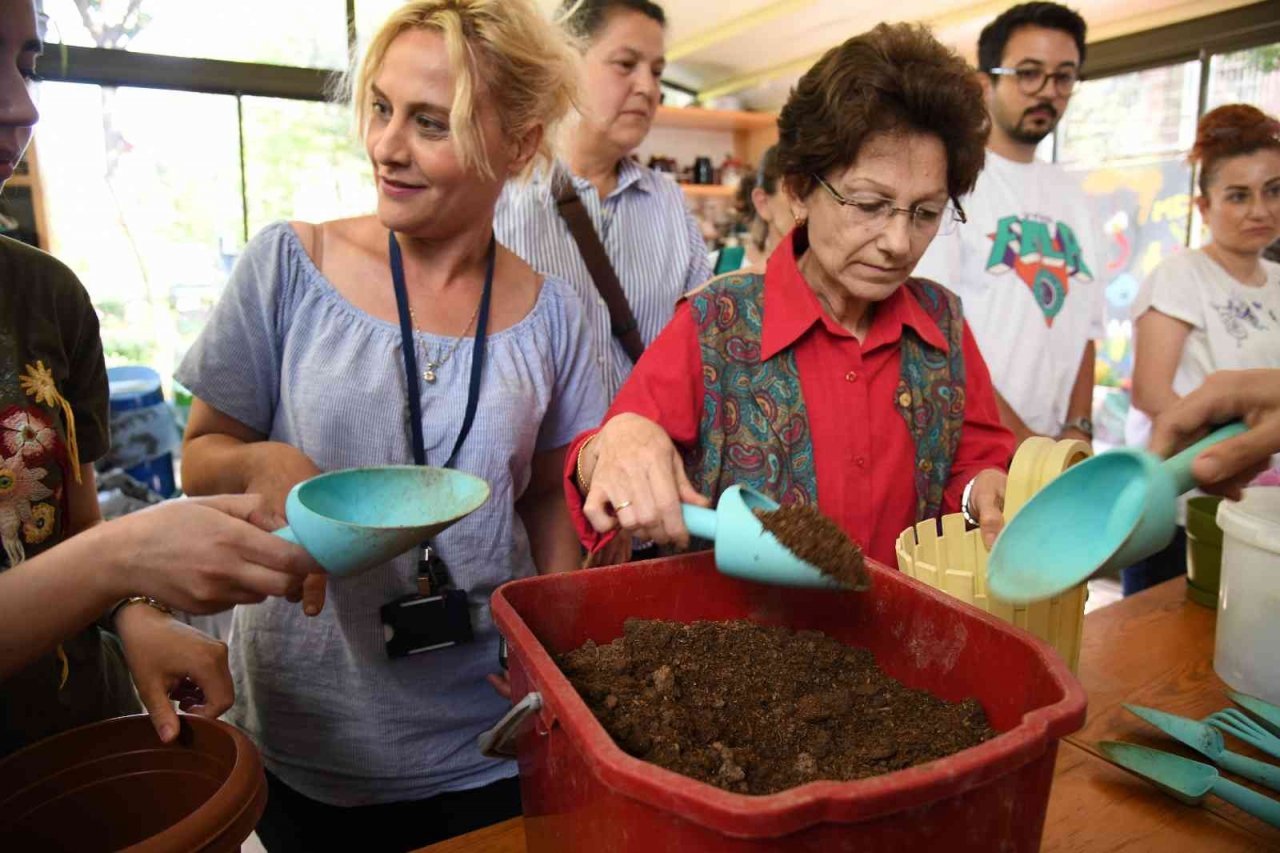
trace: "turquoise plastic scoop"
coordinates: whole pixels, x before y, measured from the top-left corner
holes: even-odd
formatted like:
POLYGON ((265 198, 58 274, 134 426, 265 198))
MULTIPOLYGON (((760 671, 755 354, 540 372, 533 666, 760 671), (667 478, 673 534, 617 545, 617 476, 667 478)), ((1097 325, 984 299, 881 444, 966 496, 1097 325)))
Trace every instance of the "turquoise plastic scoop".
POLYGON ((996 540, 987 565, 987 587, 994 596, 1010 603, 1024 603, 1053 597, 1079 584, 1098 571, 1123 568, 1168 546, 1175 532, 1177 497, 1195 487, 1190 472, 1191 462, 1201 451, 1247 430, 1242 423, 1222 427, 1166 461, 1149 452, 1128 448, 1113 449, 1071 467, 1032 497, 1008 523, 996 540))
POLYGON ((1217 769, 1209 765, 1138 745, 1120 742, 1104 741, 1098 743, 1099 749, 1114 763, 1151 781, 1160 789, 1187 804, 1199 805, 1209 793, 1219 797, 1274 826, 1280 826, 1280 803, 1221 776, 1217 769))
POLYGON ((682 504, 682 514, 685 525, 693 536, 714 542, 715 563, 720 573, 747 580, 785 586, 845 589, 842 585, 809 563, 799 559, 772 535, 766 532, 753 510, 774 510, 780 508, 778 503, 745 486, 735 484, 723 492, 715 509, 682 504))
POLYGON ((295 485, 286 499, 286 514, 289 526, 274 532, 279 536, 302 547, 331 574, 345 577, 379 565, 445 530, 483 505, 490 495, 489 485, 482 479, 457 470, 419 466, 386 466, 350 469, 323 474, 295 485))

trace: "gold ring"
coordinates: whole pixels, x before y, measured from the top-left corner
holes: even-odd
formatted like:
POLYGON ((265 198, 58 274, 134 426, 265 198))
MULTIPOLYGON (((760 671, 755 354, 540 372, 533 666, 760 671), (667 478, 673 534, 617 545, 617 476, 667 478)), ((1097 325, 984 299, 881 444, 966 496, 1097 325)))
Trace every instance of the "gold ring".
POLYGON ((633 503, 629 500, 614 504, 615 511, 620 511, 630 506, 633 503))

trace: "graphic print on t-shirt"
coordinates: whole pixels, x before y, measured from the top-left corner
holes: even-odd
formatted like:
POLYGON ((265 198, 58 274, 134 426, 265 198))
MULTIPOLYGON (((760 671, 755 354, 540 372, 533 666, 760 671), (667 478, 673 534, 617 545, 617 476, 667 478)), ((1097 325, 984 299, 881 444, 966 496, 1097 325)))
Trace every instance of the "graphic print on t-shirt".
POLYGON ((1028 287, 1043 315, 1047 326, 1052 327, 1054 319, 1064 306, 1069 290, 1069 281, 1073 276, 1084 282, 1093 281, 1093 274, 1085 262, 1083 251, 1072 228, 1065 223, 1029 217, 1011 215, 999 218, 995 233, 987 235, 994 241, 986 265, 987 272, 998 275, 1013 270, 1028 287))
POLYGON ((1273 311, 1266 309, 1262 303, 1257 301, 1251 302, 1231 296, 1225 304, 1211 303, 1212 307, 1216 310, 1228 334, 1236 340, 1238 346, 1249 337, 1250 331, 1267 331, 1269 327, 1263 321, 1264 312, 1273 322, 1280 322, 1273 311))

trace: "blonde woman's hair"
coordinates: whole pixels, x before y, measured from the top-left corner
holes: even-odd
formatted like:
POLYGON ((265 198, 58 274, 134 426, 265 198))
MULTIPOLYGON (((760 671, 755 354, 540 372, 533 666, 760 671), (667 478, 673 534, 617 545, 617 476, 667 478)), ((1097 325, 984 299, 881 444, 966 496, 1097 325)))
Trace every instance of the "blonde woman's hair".
POLYGON ((362 134, 369 120, 371 84, 381 69, 391 43, 404 32, 421 29, 441 32, 456 87, 450 114, 450 136, 464 167, 492 179, 494 172, 483 145, 477 119, 477 92, 482 82, 494 102, 504 137, 518 138, 539 125, 543 130, 539 147, 524 173, 539 161, 552 162, 556 126, 578 102, 578 56, 565 35, 528 0, 414 0, 392 13, 371 39, 362 61, 349 77, 348 95, 354 107, 357 127, 362 134))

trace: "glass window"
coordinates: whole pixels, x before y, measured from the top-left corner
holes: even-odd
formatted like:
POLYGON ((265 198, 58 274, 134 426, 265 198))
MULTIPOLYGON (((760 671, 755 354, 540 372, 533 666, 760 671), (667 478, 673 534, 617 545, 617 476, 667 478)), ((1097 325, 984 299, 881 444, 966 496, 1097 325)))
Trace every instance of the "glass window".
POLYGON ((350 109, 338 104, 244 97, 243 117, 248 228, 250 235, 276 219, 297 219, 315 222, 372 212, 375 201, 370 167, 353 133, 350 109))
POLYGON ((1079 175, 1108 243, 1106 339, 1099 342, 1098 384, 1118 386, 1126 383, 1132 369, 1130 308, 1141 280, 1165 258, 1185 247, 1191 206, 1190 190, 1191 170, 1184 159, 1194 140, 1199 84, 1199 62, 1191 62, 1083 82, 1058 128, 1057 160, 1079 175))
POLYGON ((1193 143, 1199 90, 1199 61, 1195 61, 1082 82, 1058 128, 1058 162, 1083 166, 1108 164, 1127 159, 1185 155, 1193 143))
POLYGON ((163 55, 333 69, 346 68, 347 58, 345 0, 219 0, 199 3, 180 0, 43 0, 43 11, 50 17, 46 40, 71 45, 120 49, 163 55))
POLYGON ((1280 114, 1280 42, 1239 52, 1212 56, 1210 62, 1210 79, 1207 105, 1209 110, 1228 103, 1245 103, 1253 105, 1274 117, 1280 114))
POLYGON ((41 114, 35 142, 48 215, 52 252, 71 267, 83 281, 102 317, 102 335, 109 364, 138 363, 151 365, 167 378, 202 324, 225 282, 231 257, 241 248, 243 229, 236 101, 230 96, 45 82, 39 92, 41 114))
POLYGON ((372 37, 394 10, 398 9, 404 4, 404 0, 356 0, 355 13, 355 19, 357 42, 362 48, 372 37))

